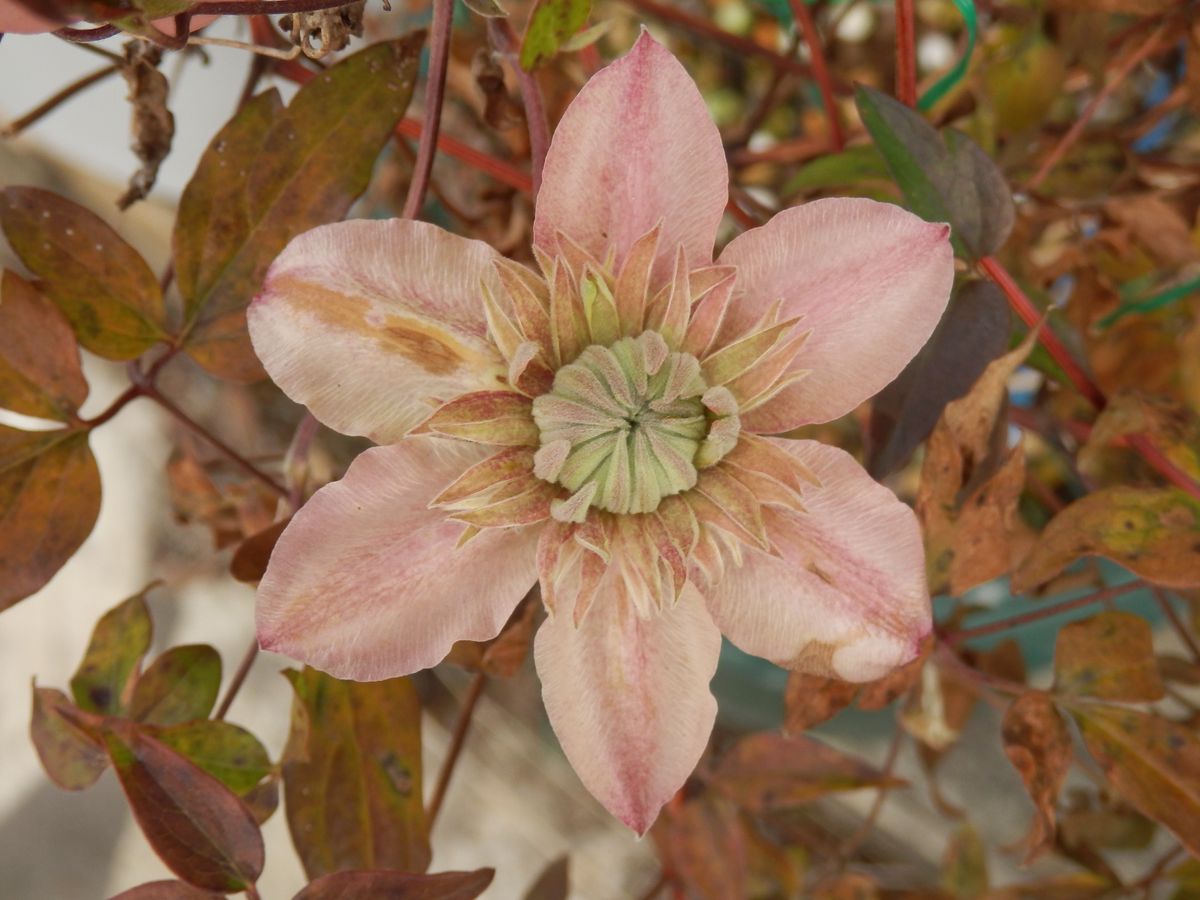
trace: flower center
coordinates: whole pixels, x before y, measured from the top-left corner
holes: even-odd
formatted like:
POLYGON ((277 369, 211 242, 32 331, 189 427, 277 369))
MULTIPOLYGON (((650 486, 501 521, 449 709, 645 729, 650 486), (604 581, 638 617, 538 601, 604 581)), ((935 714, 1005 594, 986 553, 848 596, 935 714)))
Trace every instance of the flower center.
POLYGON ((535 475, 561 485, 574 493, 551 511, 562 521, 582 521, 590 505, 619 514, 653 512, 663 498, 685 491, 697 484, 697 467, 714 462, 733 445, 714 454, 706 451, 715 416, 737 420, 726 389, 708 390, 698 360, 690 354, 671 351, 662 336, 652 330, 637 337, 623 337, 608 347, 592 345, 556 373, 551 390, 533 400, 533 417, 540 431, 540 448, 535 457, 535 475))

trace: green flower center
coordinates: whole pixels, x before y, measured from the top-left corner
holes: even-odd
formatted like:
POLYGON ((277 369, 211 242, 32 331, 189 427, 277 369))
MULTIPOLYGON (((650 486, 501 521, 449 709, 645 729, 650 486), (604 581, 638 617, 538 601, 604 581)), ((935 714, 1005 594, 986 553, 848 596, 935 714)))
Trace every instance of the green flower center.
POLYGON ((561 485, 574 493, 553 510, 555 517, 565 521, 582 521, 590 505, 618 514, 653 512, 663 498, 688 490, 696 484, 699 468, 714 454, 705 450, 715 414, 736 420, 727 390, 708 390, 698 360, 690 354, 672 351, 657 332, 646 332, 638 337, 624 337, 607 347, 592 344, 575 361, 557 370, 551 390, 533 401, 533 417, 540 431, 540 449, 535 457, 535 475, 561 485))

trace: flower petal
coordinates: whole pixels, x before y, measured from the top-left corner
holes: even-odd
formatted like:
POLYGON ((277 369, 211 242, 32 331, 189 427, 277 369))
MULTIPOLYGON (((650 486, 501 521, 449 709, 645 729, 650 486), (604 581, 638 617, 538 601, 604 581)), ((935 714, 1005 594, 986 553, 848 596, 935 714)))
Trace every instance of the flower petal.
POLYGON ((499 388, 504 364, 487 338, 481 283, 498 292, 499 284, 492 265, 498 254, 485 244, 453 235, 427 223, 403 220, 373 221, 357 220, 316 228, 295 238, 272 264, 262 291, 249 309, 249 325, 254 347, 270 376, 292 399, 307 406, 321 422, 342 433, 368 436, 380 443, 394 442, 441 403, 468 391, 499 388))
POLYGON ((797 328, 812 333, 795 359, 795 367, 810 373, 743 417, 743 429, 759 433, 776 433, 842 416, 892 381, 927 340, 946 306, 954 277, 953 256, 946 224, 931 224, 896 206, 863 199, 823 199, 782 211, 764 225, 736 237, 722 252, 719 263, 737 266, 737 291, 740 295, 731 303, 722 335, 736 336, 754 324, 776 301, 783 300, 782 318, 802 316, 797 328))
POLYGON ((687 587, 676 604, 644 619, 610 593, 600 596, 577 628, 572 609, 561 606, 541 627, 535 639, 535 659, 548 715, 565 753, 586 787, 610 812, 639 834, 644 834, 666 802, 681 787, 698 762, 713 727, 717 705, 707 686, 715 671, 721 638, 696 589, 687 587))
POLYGON ((539 529, 486 529, 456 548, 465 526, 448 519, 445 511, 427 508, 439 491, 482 455, 478 448, 431 438, 409 438, 396 445, 369 449, 356 459, 342 480, 322 488, 298 512, 277 543, 257 596, 257 627, 260 645, 303 661, 342 679, 375 680, 408 674, 440 662, 456 640, 485 640, 495 636, 536 579, 535 553, 539 529))
POLYGON ((680 62, 645 32, 631 51, 590 79, 561 118, 547 154, 534 223, 534 245, 554 253, 557 232, 563 232, 601 261, 610 247, 615 249, 618 271, 633 243, 661 222, 662 230, 653 280, 657 286, 670 277, 677 248, 682 245, 693 268, 710 262, 716 234, 728 197, 727 166, 720 136, 694 83, 680 62))
POLYGON ((918 642, 931 630, 931 616, 921 536, 915 515, 886 488, 873 481, 848 453, 816 442, 774 440, 820 479, 821 487, 804 487, 805 514, 765 506, 768 530, 780 556, 770 556, 748 546, 742 567, 727 565, 722 579, 708 590, 708 605, 722 632, 739 648, 793 670, 854 681, 874 680, 916 656, 918 642))

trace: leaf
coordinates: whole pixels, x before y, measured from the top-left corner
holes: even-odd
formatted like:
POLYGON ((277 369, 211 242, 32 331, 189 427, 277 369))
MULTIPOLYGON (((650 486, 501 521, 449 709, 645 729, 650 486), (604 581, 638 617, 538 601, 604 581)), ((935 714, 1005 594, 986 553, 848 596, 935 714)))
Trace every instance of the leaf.
MULTIPOLYGON (((142 165, 130 179, 129 187, 117 202, 118 209, 124 210, 137 201, 145 198, 155 183, 160 165, 170 152, 175 130, 174 116, 166 106, 170 87, 167 78, 159 70, 163 49, 152 42, 133 41, 125 45, 125 59, 120 71, 128 86, 128 96, 132 110, 133 149, 142 165)), ((159 0, 155 5, 172 8, 157 14, 161 16, 175 15, 190 6, 189 0, 159 0)))
POLYGON ((854 96, 863 122, 881 152, 913 212, 931 222, 949 222, 952 227, 952 240, 959 255, 975 259, 994 253, 1005 243, 1014 223, 1015 210, 1009 188, 1002 172, 980 147, 960 132, 948 128, 940 135, 919 112, 872 88, 857 84, 854 96))
POLYGON ((107 611, 95 624, 86 653, 70 682, 71 691, 77 705, 83 710, 104 715, 121 715, 125 710, 125 694, 128 682, 149 648, 152 634, 152 622, 144 598, 152 585, 107 611))
POLYGON ((401 39, 379 43, 343 59, 303 86, 285 111, 276 93, 267 91, 247 104, 212 140, 182 196, 173 238, 179 291, 183 295, 187 352, 213 375, 250 382, 263 374, 251 347, 244 320, 247 304, 260 286, 268 266, 292 237, 321 224, 340 220, 367 186, 377 156, 402 118, 411 97, 423 36, 420 32, 401 39))
POLYGON ((85 432, 70 430, 30 433, 0 426, 0 612, 41 589, 79 548, 90 533, 98 515, 100 503, 100 475, 85 432))
POLYGON ((942 865, 941 885, 950 896, 963 899, 981 897, 987 892, 989 880, 986 862, 986 849, 977 831, 968 824, 952 835, 947 845, 942 865))
POLYGON ((494 879, 494 869, 480 869, 466 872, 448 872, 424 875, 398 871, 381 870, 369 871, 344 871, 324 876, 314 881, 295 896, 292 900, 472 900, 482 894, 494 879))
POLYGON ((63 311, 81 345, 108 359, 127 360, 135 357, 166 336, 164 303, 158 280, 141 255, 95 214, 51 192, 31 187, 8 187, 0 195, 0 223, 12 247, 25 265, 42 280, 38 286, 63 311))
POLYGON ((486 18, 507 18, 509 14, 496 0, 464 0, 464 4, 469 9, 477 14, 486 18))
POLYGON ((1025 860, 1027 865, 1053 846, 1056 823, 1056 802, 1073 759, 1072 741, 1065 722, 1048 695, 1039 691, 1030 691, 1016 698, 1006 710, 1002 724, 1004 750, 1010 762, 1020 775, 1035 807, 1035 813, 1028 839, 1028 848, 1025 860))
POLYGON ((171 880, 161 880, 143 884, 114 895, 110 900, 219 900, 225 895, 199 889, 184 882, 171 880))
POLYGON ((1001 132, 1007 134, 1023 132, 1045 122, 1055 102, 1061 97, 1063 84, 1067 71, 1062 52, 1056 44, 1045 37, 1038 29, 1031 35, 1023 34, 1018 37, 1003 58, 994 60, 987 66, 984 76, 989 98, 993 101, 997 128, 1001 132))
POLYGON ((530 888, 525 894, 523 900, 569 900, 569 856, 563 855, 549 863, 530 888))
POLYGON ((930 636, 923 640, 918 657, 914 659, 880 679, 862 685, 857 701, 858 708, 865 711, 871 711, 885 708, 901 696, 909 692, 919 681, 934 644, 934 639, 930 636))
POLYGON ((186 758, 240 796, 246 795, 271 771, 271 764, 265 748, 255 736, 241 727, 222 721, 200 720, 149 731, 156 739, 186 758))
POLYGON ((1160 716, 1118 707, 1079 703, 1070 710, 1079 725, 1084 741, 1113 788, 1139 811, 1172 831, 1191 855, 1200 855, 1200 742, 1190 729, 1160 716))
POLYGON ((136 683, 130 703, 129 716, 137 721, 160 726, 166 726, 208 717, 215 703, 221 682, 221 659, 216 650, 207 645, 186 645, 172 648, 159 655, 136 683))
POLYGON ((1165 692, 1154 653, 1152 632, 1149 623, 1140 616, 1121 611, 1106 611, 1085 620, 1068 623, 1058 633, 1054 654, 1055 690, 1067 693, 1115 701, 1134 702, 1161 700, 1165 692))
POLYGON ((760 732, 741 739, 718 763, 712 777, 712 784, 745 809, 757 813, 800 805, 831 793, 870 787, 896 786, 904 783, 822 743, 802 736, 789 737, 770 732, 760 732))
POLYGON ((835 679, 791 671, 788 676, 784 697, 785 715, 783 729, 787 734, 799 734, 830 719, 852 702, 862 685, 835 679))
POLYGON ((517 674, 527 658, 540 604, 527 597, 521 601, 498 636, 487 642, 457 641, 452 648, 446 659, 471 671, 483 672, 492 677, 509 678, 517 674))
POLYGON ((1141 577, 1167 587, 1191 587, 1200 585, 1200 503, 1178 490, 1117 486, 1096 491, 1071 504, 1053 518, 1013 576, 1012 587, 1014 592, 1026 591, 1049 580, 1078 558, 1085 555, 1103 556, 1125 567, 1141 577))
POLYGON ((521 45, 519 61, 523 70, 530 71, 552 58, 559 52, 562 44, 570 39, 586 22, 591 11, 591 0, 537 0, 529 19, 521 45))
POLYGON ((886 163, 874 144, 863 144, 850 147, 836 153, 825 154, 803 165, 785 185, 782 192, 785 196, 828 189, 861 190, 865 187, 874 187, 881 181, 891 188, 892 180, 886 163))
POLYGON ((903 466, 917 446, 929 436, 947 404, 965 395, 991 362, 1006 349, 1009 329, 1008 301, 992 282, 972 281, 958 291, 929 341, 896 379, 883 389, 872 402, 867 469, 877 480, 903 466))
POLYGON ((74 335, 62 314, 37 288, 12 271, 4 270, 0 287, 0 406, 25 415, 66 422, 76 415, 89 391, 80 367, 80 356, 74 335))
POLYGON ((44 769, 54 783, 65 790, 80 790, 88 787, 96 781, 107 766, 108 760, 102 746, 84 730, 61 714, 61 709, 72 706, 66 695, 58 689, 33 687, 32 714, 30 728, 32 740, 44 769))
POLYGON ((234 553, 230 565, 230 571, 234 578, 243 582, 257 582, 263 577, 275 545, 283 532, 291 520, 289 516, 251 535, 241 542, 234 553))
POLYGON ((222 783, 128 721, 110 720, 104 734, 107 750, 140 828, 157 854, 177 876, 200 888, 225 892, 240 891, 257 879, 263 867, 264 851, 261 834, 249 810, 222 783))
POLYGON ((287 815, 292 837, 309 879, 343 869, 393 868, 421 872, 428 866, 430 855, 421 784, 420 703, 411 681, 401 678, 369 683, 339 681, 314 669, 285 672, 294 689, 292 728, 282 762, 287 815))
POLYGON ((669 865, 689 897, 705 900, 740 900, 747 895, 749 866, 746 831, 737 808, 732 801, 717 793, 707 792, 686 801, 677 809, 668 808, 656 836, 665 856, 664 865, 669 865))
POLYGON ((1180 469, 1194 478, 1200 479, 1200 420, 1183 405, 1165 397, 1149 395, 1133 389, 1126 389, 1109 398, 1109 402, 1093 424, 1092 430, 1084 446, 1079 452, 1079 466, 1087 474, 1099 472, 1101 452, 1115 440, 1132 434, 1143 434, 1180 469))

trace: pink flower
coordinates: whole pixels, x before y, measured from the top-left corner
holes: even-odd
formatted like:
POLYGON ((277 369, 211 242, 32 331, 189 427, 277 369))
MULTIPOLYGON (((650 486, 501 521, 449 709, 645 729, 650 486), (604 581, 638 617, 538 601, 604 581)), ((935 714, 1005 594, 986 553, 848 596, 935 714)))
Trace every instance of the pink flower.
POLYGON ((709 687, 723 634, 742 649, 794 670, 858 681, 875 679, 911 659, 931 623, 921 538, 913 513, 839 448, 767 436, 844 415, 893 379, 927 339, 945 307, 954 274, 947 226, 929 224, 895 206, 857 199, 822 200, 787 210, 730 242, 714 264, 711 253, 727 198, 727 170, 720 137, 683 66, 645 34, 630 53, 592 78, 562 117, 547 158, 533 229, 539 272, 505 259, 485 245, 416 221, 354 221, 315 229, 295 239, 274 264, 248 318, 254 346, 275 382, 329 427, 379 442, 304 506, 281 538, 259 590, 257 620, 261 644, 344 678, 371 680, 407 674, 439 663, 455 641, 493 638, 536 580, 550 615, 536 636, 535 658, 551 723, 583 783, 609 810, 640 834, 692 771, 709 737, 717 708, 709 687))

